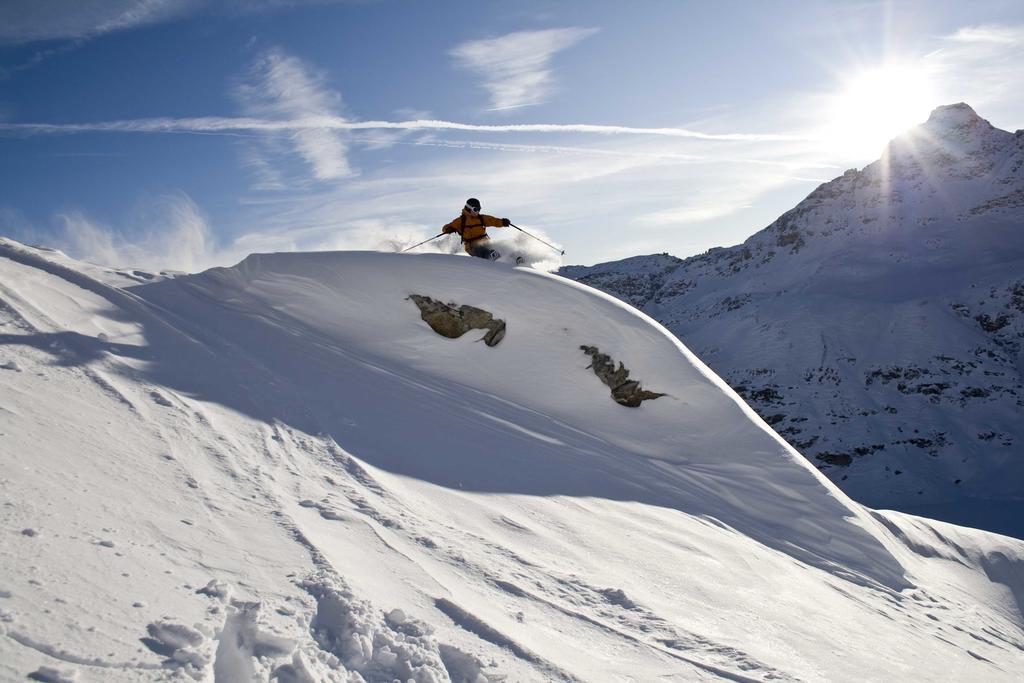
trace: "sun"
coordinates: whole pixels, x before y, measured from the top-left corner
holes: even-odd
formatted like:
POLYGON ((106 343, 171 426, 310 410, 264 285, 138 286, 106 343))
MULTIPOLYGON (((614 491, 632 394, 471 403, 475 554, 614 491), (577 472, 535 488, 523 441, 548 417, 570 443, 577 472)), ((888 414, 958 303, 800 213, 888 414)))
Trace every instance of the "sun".
POLYGON ((857 72, 846 79, 838 93, 830 98, 830 109, 825 137, 830 147, 839 153, 856 157, 877 157, 888 141, 910 128, 925 121, 935 104, 933 88, 929 74, 924 68, 909 65, 890 64, 857 72))

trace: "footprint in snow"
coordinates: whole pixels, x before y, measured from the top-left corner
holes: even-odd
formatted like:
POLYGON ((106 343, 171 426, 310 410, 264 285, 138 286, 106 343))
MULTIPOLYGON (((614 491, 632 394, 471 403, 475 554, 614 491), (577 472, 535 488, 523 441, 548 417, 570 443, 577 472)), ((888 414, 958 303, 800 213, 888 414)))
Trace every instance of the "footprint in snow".
POLYGON ((205 586, 196 590, 196 594, 204 595, 225 602, 230 598, 231 592, 231 586, 227 583, 223 581, 215 579, 211 579, 205 586))
POLYGON ((52 667, 43 666, 26 676, 31 680, 47 683, 75 683, 79 680, 77 670, 70 669, 68 670, 59 670, 52 667))
POLYGON ((622 589, 605 588, 598 591, 609 603, 623 607, 623 608, 632 610, 637 608, 637 604, 630 599, 622 589))
POLYGON ((158 391, 155 390, 150 392, 150 395, 154 402, 162 406, 169 407, 174 407, 171 401, 158 391))
POLYGON ((168 620, 161 620, 148 624, 147 629, 149 636, 139 640, 155 654, 168 658, 164 663, 167 667, 182 667, 200 670, 209 664, 209 656, 197 651, 206 641, 206 637, 199 631, 181 624, 174 623, 168 620))

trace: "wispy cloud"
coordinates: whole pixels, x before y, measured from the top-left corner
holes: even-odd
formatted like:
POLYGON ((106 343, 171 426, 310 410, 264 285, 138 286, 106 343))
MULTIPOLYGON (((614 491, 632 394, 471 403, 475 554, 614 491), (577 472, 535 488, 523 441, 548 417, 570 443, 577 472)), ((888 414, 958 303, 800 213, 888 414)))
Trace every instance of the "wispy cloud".
POLYGON ((27 43, 43 40, 66 39, 84 40, 109 32, 163 21, 180 16, 196 9, 204 4, 203 0, 45 0, 5 0, 0 6, 0 43, 12 44, 27 43))
POLYGON ((70 52, 106 34, 154 25, 203 13, 242 14, 273 11, 301 5, 340 2, 345 0, 1 0, 0 5, 0 45, 23 45, 47 41, 42 47, 18 63, 0 67, 0 81, 33 68, 52 57, 70 52))
POLYGON ((466 42, 450 51, 459 66, 471 70, 483 79, 483 86, 489 91, 492 110, 504 110, 539 104, 545 101, 554 89, 554 80, 550 66, 551 59, 558 52, 568 48, 596 32, 593 28, 561 28, 533 31, 514 32, 497 38, 466 42))
POLYGON ((805 160, 766 159, 733 157, 716 154, 692 154, 667 150, 621 149, 611 149, 558 145, 545 145, 491 142, 475 140, 456 140, 424 136, 417 140, 403 143, 414 146, 427 146, 462 149, 492 150, 515 153, 573 155, 597 157, 614 157, 633 158, 670 163, 687 164, 712 163, 731 163, 770 166, 792 169, 821 169, 838 170, 840 166, 805 160))
POLYGON ((740 204, 730 198, 722 198, 722 202, 703 205, 688 204, 660 211, 646 213, 637 217, 636 222, 641 225, 656 226, 678 226, 706 221, 727 216, 751 206, 740 204))
POLYGON ((250 189, 261 191, 282 191, 288 189, 290 185, 282 171, 268 160, 264 152, 252 144, 247 142, 241 146, 240 159, 241 164, 249 173, 253 180, 250 189))
POLYGON ((756 142, 789 141, 804 139, 801 135, 786 133, 748 133, 744 132, 710 133, 675 127, 639 127, 593 124, 473 124, 440 120, 386 121, 350 121, 341 117, 329 115, 314 115, 291 119, 270 119, 237 117, 154 118, 85 123, 51 124, 29 123, 0 123, 0 132, 32 134, 58 134, 100 132, 145 133, 238 133, 326 131, 386 130, 431 131, 443 130, 488 133, 571 133, 605 135, 636 135, 657 136, 715 141, 733 141, 756 142))
MULTIPOLYGON (((260 117, 265 125, 238 128, 224 127, 212 120, 194 127, 186 126, 177 131, 211 132, 230 130, 249 130, 271 134, 278 132, 291 134, 285 139, 271 136, 264 140, 264 148, 273 153, 284 147, 290 148, 310 166, 315 179, 319 181, 333 180, 354 175, 348 160, 348 144, 344 138, 346 119, 336 113, 342 106, 341 95, 327 86, 325 76, 298 58, 275 49, 262 54, 251 70, 248 79, 237 88, 237 95, 246 113, 260 117), (328 120, 338 123, 333 127, 313 124, 296 127, 286 125, 293 120, 308 121, 328 120)), ((269 162, 253 156, 251 161, 266 179, 269 162)))
POLYGON ((44 2, 36 0, 7 0, 0 4, 0 45, 28 44, 40 41, 66 41, 59 44, 50 43, 18 63, 0 68, 0 80, 11 78, 17 73, 31 69, 49 58, 75 50, 98 36, 120 30, 157 23, 185 15, 202 4, 202 0, 48 0, 44 2))
POLYGON ((963 27, 945 38, 950 41, 962 43, 1008 45, 1024 43, 1024 26, 1019 26, 991 25, 963 27))
POLYGON ((4 0, 0 5, 0 44, 23 44, 46 40, 65 40, 86 41, 104 34, 158 23, 205 11, 236 13, 260 12, 308 4, 324 4, 338 0, 4 0))
POLYGON ((558 145, 548 145, 492 142, 476 140, 459 140, 438 138, 428 134, 418 139, 404 144, 416 146, 436 147, 458 149, 491 150, 516 153, 537 154, 574 155, 598 157, 641 157, 660 160, 693 163, 707 160, 706 156, 672 152, 650 152, 558 145))
POLYGON ((1020 125, 1019 114, 1021 83, 1021 75, 1024 71, 1024 25, 988 24, 964 27, 941 39, 939 48, 923 57, 923 63, 933 75, 933 79, 942 99, 935 104, 965 101, 997 122, 1002 115, 1013 124, 1020 125))

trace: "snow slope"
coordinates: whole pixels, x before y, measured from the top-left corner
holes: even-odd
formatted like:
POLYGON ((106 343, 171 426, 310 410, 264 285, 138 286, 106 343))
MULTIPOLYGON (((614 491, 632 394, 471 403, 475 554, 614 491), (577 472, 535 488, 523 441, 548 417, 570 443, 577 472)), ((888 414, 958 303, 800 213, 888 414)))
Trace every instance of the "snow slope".
POLYGON ((1024 230, 1024 130, 1014 134, 994 128, 965 104, 939 107, 924 124, 892 142, 881 160, 820 186, 801 203, 743 244, 683 260, 656 254, 587 268, 569 267, 560 273, 619 296, 665 324, 740 392, 784 437, 855 499, 868 505, 911 511, 927 509, 944 518, 1024 537, 1024 230))
POLYGON ((339 253, 254 255, 232 268, 135 284, 131 271, 109 272, 6 240, 0 242, 0 521, 0 678, 45 680, 389 680, 851 680, 934 679, 1013 680, 1024 665, 1024 542, 894 513, 874 513, 849 500, 752 412, 728 387, 659 324, 605 294, 559 277, 458 256, 339 253), (410 293, 482 308, 507 322, 506 337, 494 348, 478 342, 479 331, 451 340, 436 335, 421 319, 410 293), (598 346, 660 397, 633 409, 616 404, 580 346, 598 346))

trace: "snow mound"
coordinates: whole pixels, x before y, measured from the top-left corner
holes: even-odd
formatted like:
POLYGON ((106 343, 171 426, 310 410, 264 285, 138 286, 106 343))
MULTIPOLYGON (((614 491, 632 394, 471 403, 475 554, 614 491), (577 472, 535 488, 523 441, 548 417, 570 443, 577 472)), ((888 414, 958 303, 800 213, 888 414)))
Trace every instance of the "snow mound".
POLYGON ((2 373, 0 495, 12 504, 0 510, 10 534, 0 549, 0 678, 53 675, 109 680, 167 679, 295 681, 391 680, 446 681, 654 679, 668 675, 689 680, 964 678, 1011 681, 1024 663, 1020 569, 1024 543, 859 507, 812 468, 696 357, 652 319, 594 289, 545 273, 453 256, 367 253, 268 254, 251 256, 237 266, 123 288, 71 263, 6 241, 0 245, 1 359, 23 370, 2 373), (483 309, 507 324, 502 343, 490 347, 468 334, 452 340, 436 334, 422 319, 410 293, 483 309), (632 408, 617 404, 581 348, 595 346, 664 396, 632 408))
POLYGON ((275 375, 292 377, 320 428, 360 460, 390 472, 457 489, 497 493, 589 496, 664 505, 693 514, 710 514, 759 541, 818 564, 859 570, 872 580, 895 587, 903 586, 902 569, 856 521, 860 513, 757 417, 687 349, 653 320, 609 297, 552 275, 435 255, 407 256, 367 252, 252 255, 237 266, 132 290, 167 311, 182 312, 259 358, 275 375), (428 332, 409 296, 413 291, 428 292, 436 299, 471 304, 507 322, 506 336, 499 346, 439 338, 428 332), (580 346, 596 346, 667 395, 637 411, 623 411, 592 372, 580 346), (820 547, 822 537, 844 537, 844 543, 820 547), (728 481, 733 493, 722 499, 722 482, 728 481), (415 442, 418 456, 410 459, 405 452, 415 442), (742 504, 722 504, 742 492, 742 504), (801 521, 780 526, 776 519, 801 521))

